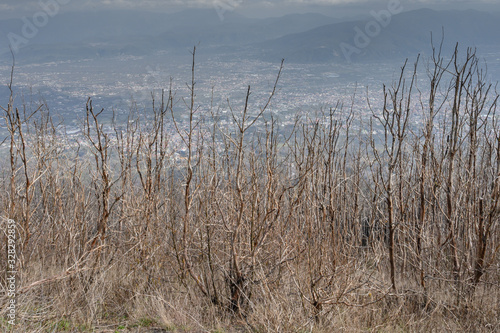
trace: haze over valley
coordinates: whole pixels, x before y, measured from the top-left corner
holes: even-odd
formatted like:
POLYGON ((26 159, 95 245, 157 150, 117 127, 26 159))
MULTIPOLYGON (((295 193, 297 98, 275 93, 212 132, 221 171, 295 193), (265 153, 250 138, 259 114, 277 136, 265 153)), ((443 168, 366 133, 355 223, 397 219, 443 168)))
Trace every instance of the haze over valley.
POLYGON ((372 100, 382 99, 381 86, 392 82, 406 59, 412 64, 420 53, 422 62, 428 61, 431 53, 431 31, 435 46, 439 46, 444 31, 443 55, 451 54, 456 43, 463 49, 475 46, 488 65, 489 78, 497 80, 500 72, 500 14, 495 12, 419 9, 404 12, 404 3, 390 2, 384 5, 377 4, 356 16, 339 18, 316 13, 297 13, 278 17, 250 18, 228 8, 187 9, 174 13, 160 13, 136 10, 118 10, 62 12, 49 18, 46 25, 37 28, 30 17, 0 20, 0 34, 3 38, 0 47, 0 74, 4 83, 0 91, 2 100, 9 100, 6 85, 9 81, 12 62, 9 44, 13 47, 16 63, 13 83, 17 100, 45 99, 52 111, 64 117, 66 125, 78 127, 79 118, 88 97, 92 97, 111 119, 112 112, 125 117, 134 102, 142 109, 150 105, 152 92, 159 96, 162 89, 169 89, 171 79, 173 88, 181 98, 187 94, 185 83, 190 80, 192 46, 197 46, 196 67, 197 95, 199 104, 227 108, 227 97, 236 106, 241 106, 247 86, 251 84, 255 106, 261 103, 273 84, 281 59, 285 59, 284 69, 272 107, 277 116, 291 119, 296 112, 308 112, 334 106, 339 100, 348 103, 357 90, 359 112, 366 111, 366 87, 370 88, 372 100))

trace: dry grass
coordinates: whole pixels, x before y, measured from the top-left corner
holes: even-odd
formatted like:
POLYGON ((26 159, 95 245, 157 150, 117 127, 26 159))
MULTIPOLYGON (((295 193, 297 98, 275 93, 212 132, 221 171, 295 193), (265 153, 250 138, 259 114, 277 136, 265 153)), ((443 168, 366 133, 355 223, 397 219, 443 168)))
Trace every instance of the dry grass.
MULTIPOLYGON (((319 113, 318 118, 298 118, 292 131, 281 133, 277 122, 265 113, 276 89, 258 111, 249 109, 250 86, 242 110, 230 110, 225 120, 216 108, 202 114, 196 103, 194 53, 191 94, 183 104, 189 120, 178 121, 179 104, 170 90, 146 116, 131 116, 125 125, 102 126, 102 117, 89 100, 79 142, 58 133, 45 106, 16 108, 14 94, 3 112, 10 135, 2 145, 1 188, 2 230, 7 231, 7 217, 17 222, 17 300, 16 325, 0 320, 0 330, 8 332, 438 332, 494 332, 500 330, 500 222, 500 133, 496 105, 498 94, 484 80, 473 51, 460 63, 456 52, 448 64, 436 53, 429 69, 431 86, 429 95, 422 96, 412 80, 414 72, 403 68, 401 80, 385 90, 385 108, 373 107, 371 119, 358 119, 356 110, 339 107, 319 113), (371 135, 375 129, 383 135, 371 135)), ((2 253, 7 251, 6 233, 2 237, 2 253)), ((0 264, 6 268, 8 257, 1 255, 0 264)), ((2 292, 1 301, 5 305, 9 298, 2 292)))

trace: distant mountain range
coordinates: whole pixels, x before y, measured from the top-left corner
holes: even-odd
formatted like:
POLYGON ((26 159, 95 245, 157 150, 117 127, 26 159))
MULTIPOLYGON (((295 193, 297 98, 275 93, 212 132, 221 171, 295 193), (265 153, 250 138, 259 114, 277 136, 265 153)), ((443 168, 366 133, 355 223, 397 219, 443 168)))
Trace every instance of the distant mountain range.
MULTIPOLYGON (((138 55, 164 49, 170 50, 198 45, 209 48, 218 47, 231 47, 280 37, 290 33, 300 32, 339 21, 333 18, 319 14, 305 14, 287 15, 282 17, 261 19, 248 18, 229 11, 222 14, 213 9, 187 10, 174 14, 128 11, 114 11, 63 13, 55 16, 32 37, 27 38, 28 43, 21 43, 22 48, 15 56, 22 60, 33 61, 70 58, 74 57, 83 58, 122 54, 138 55)), ((10 57, 9 46, 9 33, 24 38, 23 29, 27 22, 19 19, 0 20, 0 61, 10 57)), ((28 18, 29 23, 33 23, 32 19, 28 18)))
POLYGON ((263 59, 274 60, 285 57, 289 62, 322 62, 375 61, 386 59, 415 56, 419 53, 427 53, 431 51, 431 31, 435 45, 439 46, 444 30, 444 48, 448 51, 458 43, 465 47, 496 46, 500 47, 500 20, 498 15, 470 10, 466 11, 435 11, 426 9, 403 13, 393 16, 385 27, 374 18, 359 21, 338 23, 323 26, 303 32, 284 36, 280 38, 263 42, 254 46, 263 59), (375 22, 377 22, 379 29, 376 28, 375 22))
MULTIPOLYGON (((289 62, 310 63, 372 61, 410 56, 430 51, 430 33, 433 32, 435 41, 439 42, 444 28, 446 47, 450 47, 457 42, 467 46, 500 46, 500 14, 474 11, 436 11, 425 9, 400 13, 390 17, 390 21, 378 22, 375 17, 351 21, 343 21, 319 14, 297 14, 274 18, 258 19, 245 17, 229 11, 220 16, 215 9, 189 10, 173 14, 130 11, 91 12, 79 13, 62 13, 49 19, 48 24, 31 37, 25 39, 26 43, 16 54, 17 59, 27 62, 37 62, 67 59, 101 57, 120 55, 140 55, 163 50, 183 50, 196 45, 216 53, 276 62, 283 58, 289 62)), ((8 63, 10 59, 7 36, 13 33, 20 37, 27 20, 13 19, 0 21, 0 62, 8 63)))

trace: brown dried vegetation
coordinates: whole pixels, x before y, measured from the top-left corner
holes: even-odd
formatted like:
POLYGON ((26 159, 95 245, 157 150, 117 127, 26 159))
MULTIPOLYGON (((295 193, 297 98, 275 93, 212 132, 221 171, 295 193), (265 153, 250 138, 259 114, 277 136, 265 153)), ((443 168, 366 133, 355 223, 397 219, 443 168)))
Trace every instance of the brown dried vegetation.
MULTIPOLYGON (((188 118, 180 123, 172 89, 155 100, 148 116, 136 116, 132 111, 126 124, 103 126, 100 116, 89 99, 83 123, 83 139, 76 144, 58 132, 46 105, 15 107, 14 91, 3 112, 9 135, 3 143, 7 158, 2 157, 0 202, 3 216, 18 223, 17 326, 11 327, 1 320, 3 331, 51 331, 67 327, 56 323, 67 322, 76 329, 104 331, 146 322, 173 331, 331 332, 336 331, 491 331, 500 330, 500 130, 495 86, 488 83, 474 50, 469 49, 462 58, 458 50, 446 61, 438 48, 428 62, 426 87, 417 86, 419 59, 411 69, 405 64, 397 81, 383 89, 384 107, 369 106, 373 117, 361 120, 353 106, 346 108, 341 104, 313 116, 298 119, 291 130, 284 132, 266 112, 278 86, 281 68, 269 98, 258 111, 250 108, 251 90, 248 86, 243 110, 234 110, 228 102, 231 126, 221 124, 217 108, 202 112, 196 101, 194 51, 190 95, 184 102, 188 118), (181 147, 186 154, 181 158, 174 153, 181 147), (173 148, 174 136, 182 145, 173 148)), ((6 256, 1 255, 0 264, 6 267, 6 256)), ((7 246, 2 234, 2 254, 7 246)))

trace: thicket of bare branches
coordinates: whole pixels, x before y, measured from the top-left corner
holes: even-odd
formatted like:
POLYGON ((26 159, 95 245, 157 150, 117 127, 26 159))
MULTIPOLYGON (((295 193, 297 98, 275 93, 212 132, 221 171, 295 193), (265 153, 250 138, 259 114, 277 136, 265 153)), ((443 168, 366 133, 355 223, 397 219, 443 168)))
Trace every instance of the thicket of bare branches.
MULTIPOLYGON (((15 91, 2 111, 9 134, 2 144, 1 195, 2 216, 18 222, 18 330, 44 330, 64 319, 80 329, 150 319, 159 325, 204 331, 215 329, 294 332, 316 331, 411 330, 492 331, 499 328, 500 308, 500 129, 497 108, 498 92, 488 81, 474 49, 462 56, 458 51, 445 60, 438 48, 426 64, 419 58, 413 67, 405 63, 397 80, 383 89, 383 107, 367 102, 373 116, 361 120, 355 107, 340 104, 311 116, 301 117, 286 132, 267 111, 277 90, 281 69, 269 97, 258 110, 250 108, 251 86, 246 90, 243 109, 234 109, 228 100, 226 119, 218 108, 202 109, 196 101, 195 52, 188 98, 179 104, 171 88, 154 100, 146 115, 131 112, 127 122, 103 124, 101 113, 88 99, 79 140, 60 133, 45 104, 16 106, 15 91), (425 86, 417 79, 420 66, 428 66, 425 86), (189 116, 179 121, 179 111, 189 116)), ((2 237, 2 254, 6 251, 5 233, 2 237)), ((6 267, 6 256, 1 255, 0 264, 6 267)), ((2 330, 10 327, 1 321, 2 330)))

